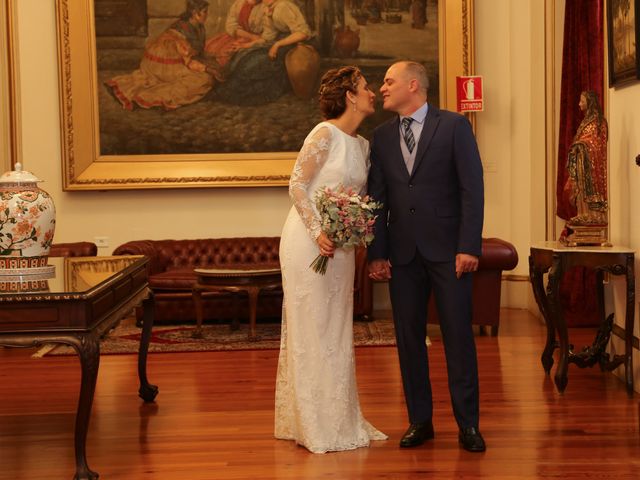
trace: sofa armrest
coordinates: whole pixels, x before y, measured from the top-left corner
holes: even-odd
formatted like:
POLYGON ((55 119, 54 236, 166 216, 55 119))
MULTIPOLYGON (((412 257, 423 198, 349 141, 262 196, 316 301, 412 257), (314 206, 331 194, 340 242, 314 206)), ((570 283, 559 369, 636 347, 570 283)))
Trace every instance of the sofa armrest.
POLYGON ((154 274, 163 272, 166 269, 162 262, 154 241, 148 240, 140 240, 136 241, 131 241, 121 245, 113 251, 113 255, 143 255, 149 258, 149 274, 154 274))
POLYGON ((479 265, 478 270, 511 270, 515 268, 518 262, 518 254, 514 246, 510 243, 504 240, 497 238, 483 238, 482 243, 482 254, 479 260, 479 265))

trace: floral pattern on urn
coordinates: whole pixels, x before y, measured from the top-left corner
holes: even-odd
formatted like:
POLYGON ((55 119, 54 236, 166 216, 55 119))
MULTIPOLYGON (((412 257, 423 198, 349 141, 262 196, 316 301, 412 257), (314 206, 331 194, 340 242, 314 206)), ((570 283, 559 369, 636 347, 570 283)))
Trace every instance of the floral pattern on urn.
POLYGON ((23 171, 21 163, 16 163, 15 170, 4 173, 0 178, 0 269, 7 270, 18 270, 43 267, 47 265, 47 258, 53 239, 55 228, 55 207, 51 196, 36 184, 41 181, 30 172, 23 171))

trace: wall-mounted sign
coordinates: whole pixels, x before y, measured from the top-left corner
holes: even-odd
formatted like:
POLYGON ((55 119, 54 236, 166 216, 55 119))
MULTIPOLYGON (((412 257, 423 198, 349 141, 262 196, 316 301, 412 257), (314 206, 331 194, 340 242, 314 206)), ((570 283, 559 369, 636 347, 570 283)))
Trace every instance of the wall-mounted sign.
POLYGON ((483 111, 484 107, 483 94, 483 76, 457 76, 457 112, 466 112, 483 111))

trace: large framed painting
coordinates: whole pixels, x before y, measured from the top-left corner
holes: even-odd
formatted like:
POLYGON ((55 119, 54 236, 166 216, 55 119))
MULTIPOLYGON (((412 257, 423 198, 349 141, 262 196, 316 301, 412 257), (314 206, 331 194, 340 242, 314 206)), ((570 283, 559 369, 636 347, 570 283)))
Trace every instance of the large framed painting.
MULTIPOLYGON (((358 65, 371 85, 379 89, 388 65, 403 58, 423 62, 430 76, 429 101, 455 109, 455 76, 473 73, 473 0, 183 0, 56 0, 58 30, 64 190, 87 190, 204 187, 286 186, 295 156, 309 130, 321 120, 315 95, 322 73, 331 68, 349 64, 358 65)), ((365 138, 388 114, 380 109, 361 126, 365 138)))
POLYGON ((640 6, 640 0, 607 0, 608 59, 609 77, 609 86, 612 87, 627 83, 640 77, 640 58, 637 51, 637 45, 640 38, 640 18, 637 13, 640 6))

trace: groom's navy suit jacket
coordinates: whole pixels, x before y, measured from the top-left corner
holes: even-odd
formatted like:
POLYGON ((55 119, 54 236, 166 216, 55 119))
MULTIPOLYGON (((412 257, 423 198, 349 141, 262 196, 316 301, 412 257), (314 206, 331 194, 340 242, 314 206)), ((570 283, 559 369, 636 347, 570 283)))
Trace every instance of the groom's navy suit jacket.
POLYGON ((390 259, 392 266, 406 264, 414 258, 417 249, 426 260, 437 262, 454 261, 456 253, 464 253, 480 256, 483 219, 484 195, 482 166, 476 142, 470 124, 464 116, 429 105, 428 111, 417 148, 415 163, 411 174, 407 171, 400 146, 399 116, 395 117, 377 128, 374 132, 371 144, 371 167, 369 175, 369 193, 374 199, 384 204, 376 221, 375 238, 368 250, 369 259, 390 259))

